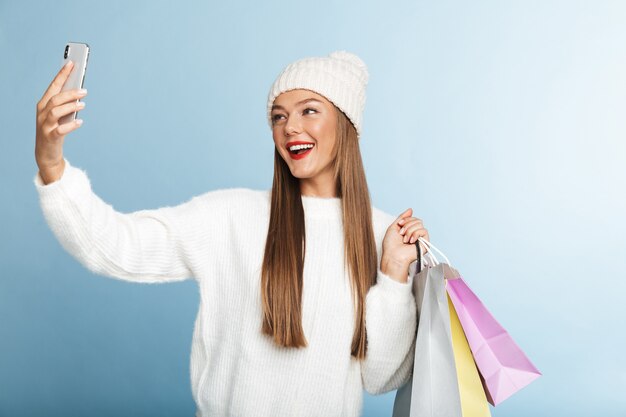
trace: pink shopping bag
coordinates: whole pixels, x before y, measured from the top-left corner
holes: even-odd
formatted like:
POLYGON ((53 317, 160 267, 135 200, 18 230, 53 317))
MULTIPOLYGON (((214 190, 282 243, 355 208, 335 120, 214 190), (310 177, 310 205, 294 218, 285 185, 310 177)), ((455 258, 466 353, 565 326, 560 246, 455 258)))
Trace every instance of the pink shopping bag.
POLYGON ((541 375, 538 369, 534 366, 508 333, 496 320, 460 276, 456 279, 447 279, 446 290, 454 306, 468 342, 481 377, 488 401, 494 406, 500 403, 530 383, 541 375))

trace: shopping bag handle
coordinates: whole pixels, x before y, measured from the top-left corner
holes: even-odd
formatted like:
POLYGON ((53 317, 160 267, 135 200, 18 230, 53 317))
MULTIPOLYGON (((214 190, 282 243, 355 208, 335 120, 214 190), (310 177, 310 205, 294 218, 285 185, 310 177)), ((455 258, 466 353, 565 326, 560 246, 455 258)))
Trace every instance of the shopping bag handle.
POLYGON ((426 266, 435 266, 439 263, 436 258, 432 255, 431 251, 422 254, 422 248, 419 244, 419 240, 415 243, 418 257, 417 262, 417 274, 426 266))
POLYGON ((428 261, 429 266, 432 263, 434 267, 440 263, 434 255, 433 253, 433 249, 437 251, 445 260, 448 265, 452 267, 451 263, 445 254, 431 243, 421 237, 419 237, 416 243, 418 257, 417 259, 420 271, 424 265, 424 261, 428 261), (422 255, 422 250, 419 244, 421 242, 426 248, 431 249, 426 253, 422 255))
POLYGON ((419 245, 419 240, 416 242, 415 243, 417 251, 416 269, 416 273, 420 273, 422 269, 422 258, 421 249, 419 245))

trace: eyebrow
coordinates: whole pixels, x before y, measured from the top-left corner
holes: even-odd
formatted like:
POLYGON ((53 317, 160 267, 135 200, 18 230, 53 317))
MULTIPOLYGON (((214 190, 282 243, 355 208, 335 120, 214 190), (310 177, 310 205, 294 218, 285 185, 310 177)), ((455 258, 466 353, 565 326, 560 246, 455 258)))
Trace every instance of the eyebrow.
MULTIPOLYGON (((319 102, 317 103, 322 103, 321 101, 314 98, 309 98, 305 99, 296 103, 296 106, 312 101, 319 102)), ((284 107, 279 105, 273 105, 271 109, 272 111, 276 109, 283 109, 284 111, 284 107)))

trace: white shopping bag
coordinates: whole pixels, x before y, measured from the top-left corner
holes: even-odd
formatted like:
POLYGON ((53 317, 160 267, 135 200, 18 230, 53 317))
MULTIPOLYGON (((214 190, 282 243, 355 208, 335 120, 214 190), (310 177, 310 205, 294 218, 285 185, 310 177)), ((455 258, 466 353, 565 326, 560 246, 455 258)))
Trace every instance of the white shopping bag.
POLYGON ((418 245, 418 260, 410 265, 409 274, 413 276, 413 291, 415 296, 419 321, 416 336, 414 366, 412 375, 408 382, 397 390, 393 411, 393 417, 463 417, 451 334, 450 317, 444 278, 451 268, 448 264, 440 263, 433 266, 427 265, 418 245))

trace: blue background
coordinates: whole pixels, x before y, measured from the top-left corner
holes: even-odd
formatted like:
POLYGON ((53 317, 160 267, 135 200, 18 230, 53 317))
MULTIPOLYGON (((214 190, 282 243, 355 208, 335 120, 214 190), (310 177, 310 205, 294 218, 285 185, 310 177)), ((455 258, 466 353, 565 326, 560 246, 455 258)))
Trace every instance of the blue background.
MULTIPOLYGON (((357 53, 371 71, 361 147, 374 205, 396 215, 410 207, 425 223, 431 236, 544 375, 492 411, 494 416, 622 416, 626 414, 625 304, 626 238, 626 3, 619 1, 331 2, 166 2, 0 1, 0 141, 2 239, 0 243, 0 416, 191 416, 196 411, 190 392, 188 363, 193 323, 199 302, 194 281, 156 286, 133 284, 92 274, 63 251, 44 221, 32 180, 37 170, 34 158, 35 106, 61 65, 63 47, 67 41, 89 42, 91 49, 83 127, 66 137, 65 154, 72 164, 88 171, 95 192, 122 213, 177 204, 205 191, 228 187, 270 188, 273 168, 273 142, 265 118, 266 94, 278 72, 291 61, 343 49, 357 53)), ((395 392, 376 397, 364 394, 364 416, 390 416, 395 392)))

